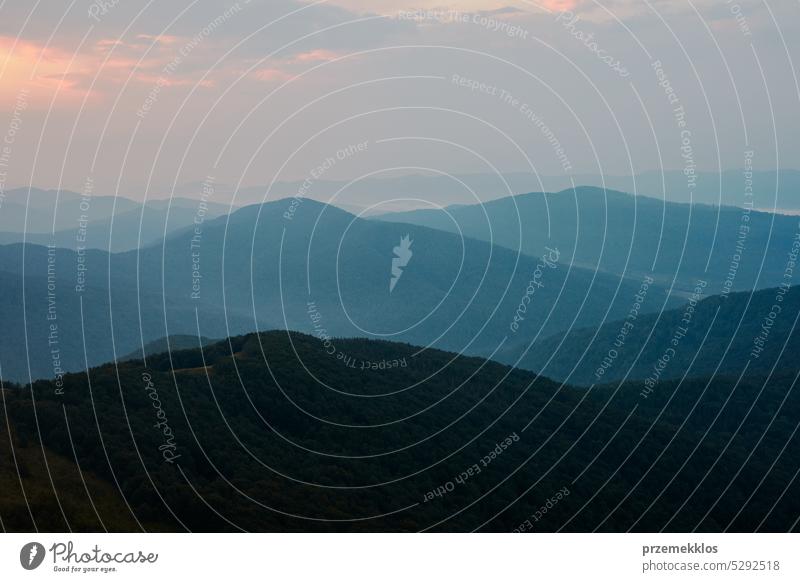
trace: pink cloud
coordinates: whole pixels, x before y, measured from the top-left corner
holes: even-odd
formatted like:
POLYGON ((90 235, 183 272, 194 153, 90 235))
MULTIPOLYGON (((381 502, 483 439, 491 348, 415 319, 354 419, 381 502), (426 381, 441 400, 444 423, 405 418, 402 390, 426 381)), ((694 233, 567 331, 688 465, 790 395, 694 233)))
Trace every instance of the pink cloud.
POLYGON ((292 59, 295 62, 317 62, 333 60, 341 55, 333 51, 325 49, 317 49, 299 54, 292 59))
POLYGON ((514 8, 530 11, 535 11, 537 6, 552 11, 573 10, 582 0, 533 0, 529 1, 521 0, 382 0, 379 4, 372 0, 329 0, 331 3, 353 11, 364 13, 376 13, 390 14, 405 10, 431 10, 438 9, 470 12, 475 11, 491 11, 514 8))
POLYGON ((168 45, 172 45, 176 44, 181 41, 181 37, 170 35, 160 35, 138 34, 136 38, 152 42, 159 44, 168 45))
POLYGON ((570 11, 575 9, 579 4, 579 0, 544 0, 537 3, 546 8, 555 12, 566 11, 570 11))
POLYGON ((282 70, 275 68, 265 68, 253 72, 253 76, 258 80, 267 82, 284 81, 291 79, 292 75, 282 70))
POLYGON ((0 37, 0 54, 5 55, 4 65, 0 79, 0 95, 5 99, 11 95, 15 95, 22 87, 30 89, 34 100, 48 100, 57 92, 60 100, 75 100, 83 98, 90 94, 85 80, 97 70, 92 57, 84 54, 73 54, 67 51, 9 37, 0 37))
POLYGON ((145 73, 136 74, 134 79, 139 82, 154 85, 158 84, 163 87, 184 87, 188 86, 192 87, 196 86, 210 88, 215 86, 214 81, 208 78, 202 80, 186 77, 164 75, 145 73))

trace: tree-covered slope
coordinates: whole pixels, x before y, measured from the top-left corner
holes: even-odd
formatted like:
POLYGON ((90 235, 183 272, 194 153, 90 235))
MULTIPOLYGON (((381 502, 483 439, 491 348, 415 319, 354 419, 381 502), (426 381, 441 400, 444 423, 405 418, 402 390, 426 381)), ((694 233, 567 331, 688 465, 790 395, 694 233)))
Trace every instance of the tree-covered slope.
POLYGON ((81 467, 117 484, 133 518, 158 529, 285 531, 511 531, 519 528, 540 531, 693 531, 784 531, 795 527, 800 510, 795 476, 800 465, 795 431, 800 413, 792 375, 776 375, 766 384, 756 377, 662 383, 644 399, 641 384, 580 391, 492 362, 399 344, 361 340, 321 340, 308 336, 275 332, 234 338, 201 350, 175 352, 66 377, 62 396, 50 382, 37 382, 32 392, 13 387, 6 395, 6 412, 17 436, 38 444, 37 425, 45 448, 76 459, 81 467))
POLYGON ((725 296, 715 296, 660 314, 646 314, 607 323, 599 328, 585 328, 549 337, 535 344, 521 364, 547 376, 573 384, 586 385, 623 380, 658 380, 719 375, 767 375, 774 369, 800 370, 800 330, 797 325, 800 314, 800 287, 783 287, 750 293, 735 293, 725 296))

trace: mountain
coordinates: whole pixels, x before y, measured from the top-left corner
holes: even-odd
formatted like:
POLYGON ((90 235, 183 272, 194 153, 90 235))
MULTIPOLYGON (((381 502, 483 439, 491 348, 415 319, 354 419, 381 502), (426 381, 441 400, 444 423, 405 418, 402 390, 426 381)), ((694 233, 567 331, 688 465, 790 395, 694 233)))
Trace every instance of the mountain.
POLYGON ((658 380, 725 375, 736 377, 742 374, 770 375, 775 369, 800 370, 797 355, 800 351, 800 330, 797 325, 800 317, 800 286, 764 290, 752 293, 734 293, 725 297, 714 296, 682 308, 608 323, 597 328, 579 329, 549 337, 535 344, 521 365, 537 370, 548 377, 573 384, 587 385, 626 380, 658 380))
POLYGON ((556 246, 567 256, 574 256, 574 265, 640 279, 652 276, 658 283, 690 294, 699 280, 708 282, 707 294, 724 294, 732 291, 773 287, 783 283, 788 254, 800 233, 800 221, 795 217, 758 212, 739 208, 670 203, 655 199, 588 187, 582 187, 553 194, 529 194, 505 198, 479 205, 459 206, 445 211, 421 210, 380 216, 379 220, 417 224, 486 241, 538 257, 547 246, 556 246))
MULTIPOLYGON (((600 177, 580 176, 574 183, 603 187, 630 192, 636 188, 637 192, 643 195, 680 203, 695 203, 719 206, 744 207, 749 198, 745 193, 745 187, 752 186, 752 202, 755 207, 764 211, 793 212, 800 211, 800 201, 797 196, 800 186, 800 171, 789 169, 763 171, 743 169, 718 172, 696 172, 695 188, 689 193, 687 186, 687 178, 683 171, 672 171, 664 172, 652 171, 638 174, 634 180, 629 177, 608 176, 600 177)), ((570 184, 564 184, 561 189, 568 188, 570 184)))
POLYGON ((32 379, 57 377, 67 372, 78 372, 131 353, 145 343, 173 334, 197 334, 197 317, 200 312, 206 324, 219 330, 228 327, 238 334, 248 330, 247 321, 232 315, 226 317, 222 307, 192 305, 184 300, 138 289, 137 278, 147 276, 132 268, 116 266, 113 255, 100 251, 88 251, 83 255, 69 250, 27 245, 0 246, 0 313, 4 331, 0 338, 0 378, 26 383, 32 379), (170 324, 165 323, 164 313, 170 313, 170 324))
MULTIPOLYGON (((120 256, 120 261, 134 264, 149 276, 142 280, 142 290, 156 293, 165 288, 170 295, 222 306, 229 312, 252 318, 256 329, 289 329, 338 337, 366 337, 413 343, 488 357, 504 342, 529 340, 576 325, 595 325, 607 317, 627 312, 628 296, 637 290, 641 282, 575 268, 554 248, 543 259, 530 257, 481 242, 418 226, 362 220, 338 208, 308 200, 295 207, 293 201, 287 200, 247 208, 205 224, 200 237, 190 231, 169 236, 163 244, 120 256), (406 240, 411 254, 403 267, 397 255, 406 240)), ((664 304, 677 305, 683 300, 669 297, 665 289, 655 284, 644 311, 659 311, 664 304)), ((223 335, 216 332, 200 328, 208 336, 223 335)))
POLYGON ((59 192, 32 190, 29 204, 26 190, 14 190, 9 193, 0 213, 0 244, 27 243, 49 245, 72 250, 93 249, 121 252, 135 249, 157 243, 167 234, 194 226, 195 222, 223 216, 232 210, 229 206, 210 202, 203 202, 177 197, 170 200, 152 200, 143 204, 127 199, 101 196, 82 198, 80 194, 64 191, 59 192))
MULTIPOLYGON (((671 202, 743 207, 750 201, 757 209, 791 213, 800 211, 800 171, 788 169, 761 171, 742 168, 720 172, 696 172, 694 178, 695 187, 689 191, 687 177, 683 171, 648 171, 633 176, 586 174, 547 176, 529 172, 505 172, 501 175, 476 173, 445 176, 434 174, 391 175, 367 178, 352 182, 316 180, 311 194, 317 201, 330 202, 354 212, 363 211, 369 214, 395 212, 463 204, 474 204, 476 199, 485 203, 507 196, 539 191, 558 192, 579 185, 627 192, 671 202), (752 197, 745 196, 745 186, 752 186, 752 197)), ((242 204, 262 203, 267 191, 271 200, 294 196, 307 190, 301 181, 280 181, 270 185, 240 188, 218 184, 215 188, 221 198, 235 199, 242 204)), ((203 190, 203 183, 197 182, 178 186, 173 192, 177 195, 195 197, 203 190)))
POLYGON ((85 195, 66 190, 45 190, 34 188, 19 188, 6 192, 0 219, 0 232, 9 233, 52 233, 54 229, 57 231, 76 228, 79 220, 85 215, 92 221, 109 219, 114 215, 136 209, 141 204, 127 198, 96 195, 89 186, 85 195))
POLYGON ((200 337, 188 335, 174 335, 149 342, 142 348, 135 350, 129 354, 118 359, 119 362, 125 362, 135 360, 143 360, 150 356, 160 354, 204 347, 208 345, 220 341, 204 337, 200 337))
MULTIPOLYGON (((665 382, 647 399, 641 398, 641 383, 581 391, 492 362, 405 344, 364 340, 336 340, 333 355, 325 342, 307 335, 273 332, 233 338, 205 348, 149 357, 147 361, 109 365, 65 377, 60 395, 54 382, 38 382, 29 387, 4 385, 2 414, 12 429, 14 451, 25 451, 25 463, 70 459, 92 478, 89 489, 107 492, 96 514, 111 531, 161 530, 166 531, 488 531, 651 532, 786 531, 797 527, 800 453, 795 435, 800 409, 794 374, 742 378, 719 376, 707 381, 665 382)), ((74 484, 74 471, 58 470, 48 479, 42 470, 26 478, 48 495, 29 499, 36 522, 45 515, 48 531, 64 531, 75 522, 86 526, 87 493, 74 484)), ((32 519, 20 510, 19 494, 14 489, 0 496, 0 510, 6 530, 32 531, 32 519)))
MULTIPOLYGON (((70 452, 58 453, 42 446, 26 426, 17 432, 16 427, 8 425, 0 433, 0 507, 4 532, 44 532, 67 531, 64 515, 69 515, 69 530, 76 532, 139 531, 138 524, 131 516, 116 487, 110 482, 78 466, 70 452), (54 492, 53 482, 58 484, 54 492)), ((14 400, 17 395, 4 389, 3 394, 14 400)), ((157 529, 157 524, 148 524, 148 528, 157 529)))
MULTIPOLYGON (((80 252, 29 245, 0 246, 1 279, 0 312, 6 331, 0 345, 0 375, 14 381, 52 377, 56 367, 72 373, 119 358, 152 341, 171 335, 222 337, 269 329, 289 329, 333 337, 366 337, 406 342, 487 357, 513 341, 520 346, 573 327, 584 327, 623 317, 640 281, 579 269, 554 248, 541 260, 482 242, 423 227, 363 220, 337 208, 311 201, 284 200, 243 209, 168 236, 157 244, 124 253, 80 252), (57 325, 58 353, 53 355, 49 341, 51 323, 57 325), (411 252, 404 267, 396 252, 411 252), (410 247, 399 251, 405 238, 410 247)), ((654 284, 642 312, 654 312, 683 301, 654 284)), ((506 358, 513 364, 514 354, 505 349, 506 358)))

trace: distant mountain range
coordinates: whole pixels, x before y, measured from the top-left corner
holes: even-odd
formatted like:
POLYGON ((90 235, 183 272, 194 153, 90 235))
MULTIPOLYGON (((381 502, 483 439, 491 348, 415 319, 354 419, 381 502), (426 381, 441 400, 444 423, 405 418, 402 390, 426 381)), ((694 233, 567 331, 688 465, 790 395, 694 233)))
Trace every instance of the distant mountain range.
POLYGON ((147 246, 158 242, 170 233, 193 226, 195 222, 222 216, 231 211, 230 206, 207 201, 203 202, 186 198, 175 197, 170 200, 152 200, 143 204, 123 197, 91 196, 85 197, 75 192, 16 189, 8 192, 0 208, 0 245, 25 242, 42 245, 53 244, 58 247, 75 250, 81 248, 121 252, 147 246))
POLYGON ((378 216, 379 220, 416 224, 486 241, 533 256, 540 256, 547 246, 556 246, 578 266, 641 279, 652 276, 660 285, 689 294, 700 279, 708 283, 706 294, 725 294, 731 291, 773 287, 783 283, 789 254, 800 232, 800 218, 745 210, 740 208, 668 203, 656 199, 587 187, 555 193, 519 195, 477 205, 459 206, 438 210, 420 210, 378 216))
MULTIPOLYGON (((488 357, 514 340, 522 357, 526 344, 572 327, 584 327, 623 317, 641 282, 572 266, 567 255, 552 249, 546 261, 478 241, 419 226, 363 220, 334 207, 311 201, 281 201, 249 207, 173 234, 157 244, 124 253, 86 252, 22 245, 0 246, 3 283, 0 314, 7 331, 0 345, 0 365, 5 379, 51 378, 55 369, 76 371, 121 357, 152 341, 174 334, 219 337, 259 330, 290 329, 334 337, 368 337, 404 341, 488 357), (408 236, 413 254, 393 289, 395 249, 408 236), (58 323, 59 367, 47 346, 51 323, 58 323), (81 299, 85 316, 81 325, 81 299)), ((655 285, 643 309, 647 313, 680 303, 680 298, 671 298, 664 287, 655 285)))
MULTIPOLYGON (((724 338, 732 321, 745 321, 720 369, 735 373, 753 333, 775 291, 756 294, 742 319, 747 299, 735 291, 792 284, 791 254, 799 233, 798 218, 699 205, 671 204, 611 191, 583 188, 552 194, 527 194, 482 205, 387 215, 366 221, 335 207, 310 200, 289 199, 248 207, 164 234, 150 245, 119 253, 20 244, 0 246, 0 315, 8 332, 0 340, 0 376, 17 381, 50 377, 110 361, 146 355, 166 348, 166 336, 178 339, 171 349, 195 348, 198 336, 219 337, 271 329, 290 329, 325 337, 363 337, 405 342, 495 359, 580 385, 631 378, 645 379, 700 281, 698 316, 684 341, 686 358, 702 349, 703 358, 693 364, 693 375, 713 375, 723 353, 702 341, 705 333, 724 338), (597 369, 634 307, 639 318, 634 332, 608 372, 597 379, 597 369), (706 311, 715 301, 724 308, 711 331, 706 311), (404 262, 396 255, 406 239, 408 256, 404 262)), ((789 340, 794 303, 790 301, 772 337, 789 340)), ((663 378, 680 377, 691 364, 676 354, 676 363, 663 373, 663 378)), ((47 193, 38 193, 31 199, 46 212, 47 193)), ((760 373, 768 373, 764 358, 750 364, 760 373)), ((160 202, 151 211, 165 210, 160 202)))
MULTIPOLYGON (((501 175, 476 173, 447 176, 436 174, 391 175, 367 178, 353 182, 324 180, 315 180, 311 189, 302 181, 279 181, 274 184, 240 188, 235 194, 237 205, 255 204, 298 195, 333 204, 352 212, 364 211, 373 214, 486 202, 529 192, 558 192, 579 185, 628 192, 669 202, 741 207, 750 202, 757 208, 766 211, 800 212, 800 171, 788 169, 768 171, 754 171, 745 175, 744 170, 727 170, 723 172, 697 172, 694 181, 695 187, 690 189, 684 171, 646 172, 632 176, 582 174, 567 176, 543 176, 528 172, 506 172, 501 175), (752 197, 745 194, 746 180, 752 184, 752 197)), ((174 195, 195 198, 204 186, 200 183, 188 183, 175 188, 174 195)), ((221 199, 233 199, 235 187, 218 184, 216 188, 221 199)))
POLYGON ((554 194, 530 194, 484 204, 364 219, 311 199, 287 199, 243 208, 155 235, 151 243, 123 252, 25 244, 0 245, 0 400, 9 430, 0 437, 0 469, 20 478, 0 480, 0 514, 7 531, 550 531, 789 531, 798 525, 798 400, 800 287, 794 286, 800 242, 797 219, 733 208, 675 204, 587 187, 554 194))

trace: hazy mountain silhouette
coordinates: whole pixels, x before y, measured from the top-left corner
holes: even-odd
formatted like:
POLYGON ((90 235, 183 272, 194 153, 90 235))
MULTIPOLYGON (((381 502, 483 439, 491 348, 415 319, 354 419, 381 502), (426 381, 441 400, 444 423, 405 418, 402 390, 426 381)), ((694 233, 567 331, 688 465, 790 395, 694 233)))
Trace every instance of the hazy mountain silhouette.
POLYGON ((87 215, 91 221, 108 219, 115 214, 124 213, 139 207, 140 203, 124 197, 103 196, 88 190, 88 205, 81 206, 83 199, 82 194, 66 190, 43 190, 35 188, 18 188, 7 192, 0 217, 0 231, 18 233, 26 232, 33 233, 52 233, 55 227, 56 231, 75 228, 82 215, 87 215))
POLYGON ((231 210, 229 206, 221 204, 200 201, 176 197, 169 200, 152 200, 142 204, 122 197, 94 196, 85 199, 79 194, 67 191, 54 192, 31 189, 29 200, 27 188, 9 191, 0 211, 0 245, 26 242, 76 250, 80 248, 122 252, 154 244, 170 233, 192 226, 196 220, 202 221, 225 215, 231 210))
MULTIPOLYGON (((505 356, 514 361, 507 344, 522 346, 557 332, 623 317, 641 282, 572 267, 565 252, 549 263, 482 242, 423 227, 363 220, 334 207, 306 200, 291 212, 292 201, 286 200, 243 209, 168 236, 162 243, 124 253, 110 254, 100 251, 77 252, 30 245, 0 246, 4 283, 1 311, 6 330, 0 361, 5 379, 28 380, 27 358, 31 358, 32 378, 52 377, 54 367, 47 341, 49 330, 48 266, 52 272, 62 368, 74 371, 105 362, 142 348, 142 344, 175 334, 221 337, 257 330, 289 328, 310 333, 342 337, 361 336, 417 343, 487 357, 506 345, 505 356), (392 290, 394 248, 407 236, 413 241, 413 256, 392 290), (75 289, 83 275, 83 327, 80 318, 81 296, 75 289), (85 331, 88 357, 82 342, 85 331)), ((680 301, 668 298, 665 289, 655 285, 643 310, 656 311, 680 301)))
MULTIPOLYGON (((628 192, 671 202, 743 207, 748 201, 761 210, 800 211, 800 202, 796 194, 800 189, 800 171, 789 169, 752 172, 753 200, 744 196, 745 176, 742 169, 719 172, 696 172, 695 187, 690 191, 687 187, 687 178, 683 171, 647 171, 634 176, 585 174, 548 176, 525 172, 506 172, 501 175, 478 173, 452 175, 426 174, 390 175, 367 178, 353 182, 326 180, 315 180, 313 191, 307 195, 349 210, 361 209, 371 213, 401 212, 414 209, 486 202, 529 192, 558 192, 579 185, 628 192)), ((293 196, 306 189, 302 181, 279 181, 274 184, 236 189, 233 185, 217 184, 216 188, 221 197, 235 198, 240 205, 263 203, 266 191, 270 200, 293 196)), ((197 197, 204 184, 196 182, 179 185, 174 193, 181 196, 197 197)))
POLYGON ((537 343, 521 365, 540 371, 543 375, 574 384, 588 385, 622 380, 669 379, 723 375, 757 374, 767 376, 775 369, 800 370, 800 329, 797 324, 800 313, 800 286, 789 289, 771 289, 750 293, 735 293, 726 297, 714 296, 699 302, 690 314, 685 307, 658 314, 648 314, 633 320, 610 322, 598 328, 578 329, 564 335, 558 334, 537 343), (658 365, 662 360, 667 360, 666 366, 658 365))
MULTIPOLYGON (((138 260, 142 271, 150 274, 141 282, 145 290, 158 293, 163 286, 171 297, 192 298, 192 252, 198 252, 202 275, 198 301, 223 306, 230 312, 253 318, 257 329, 286 328, 341 337, 363 336, 425 345, 432 343, 444 349, 487 356, 509 338, 532 340, 554 330, 565 330, 574 325, 596 325, 612 314, 623 314, 641 282, 588 271, 571 266, 563 253, 558 264, 541 268, 542 261, 481 242, 422 227, 363 220, 337 208, 305 199, 292 213, 289 199, 247 208, 205 224, 199 244, 192 251, 192 231, 171 236, 163 244, 120 256, 119 260, 132 266, 138 260), (408 236, 414 254, 392 288, 394 249, 408 236), (513 331, 511 327, 532 280, 539 282, 529 312, 513 331)), ((655 285, 644 310, 658 311, 669 300, 663 287, 655 285)), ((201 327, 203 335, 221 335, 201 327)))
MULTIPOLYGON (((75 292, 77 253, 59 248, 53 253, 56 261, 55 276, 48 278, 48 260, 51 252, 47 248, 31 245, 0 246, 0 262, 6 270, 0 272, 0 318, 3 322, 4 332, 0 338, 0 377, 6 380, 24 381, 40 378, 52 378, 62 372, 80 372, 86 368, 126 356, 147 342, 172 334, 196 334, 197 326, 195 308, 184 301, 145 291, 137 292, 136 271, 121 272, 112 267, 112 286, 108 285, 109 259, 115 256, 99 251, 87 252, 87 277, 97 279, 96 283, 87 284, 83 293, 75 292), (25 251, 25 277, 22 276, 22 255, 25 251), (165 324, 164 313, 170 313, 170 327, 165 324)), ((201 310, 204 320, 217 329, 225 329, 225 317, 221 309, 205 305, 201 310)), ((247 330, 246 323, 233 316, 228 318, 231 328, 240 333, 247 330)))
POLYGON ((501 199, 481 205, 460 206, 445 210, 421 210, 380 216, 380 220, 418 224, 485 240, 538 257, 547 245, 557 245, 568 257, 575 253, 575 265, 639 278, 651 275, 662 285, 670 287, 674 279, 677 290, 691 291, 699 278, 709 282, 708 294, 775 286, 782 283, 788 253, 800 231, 800 220, 796 217, 746 211, 740 208, 667 203, 656 199, 587 187, 550 194, 529 194, 501 199))

